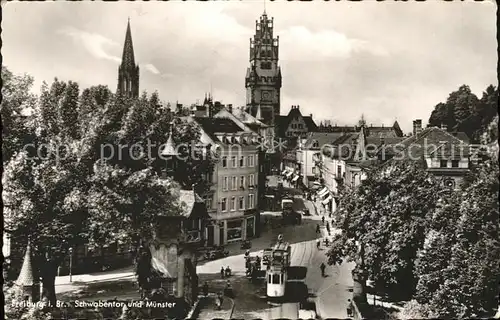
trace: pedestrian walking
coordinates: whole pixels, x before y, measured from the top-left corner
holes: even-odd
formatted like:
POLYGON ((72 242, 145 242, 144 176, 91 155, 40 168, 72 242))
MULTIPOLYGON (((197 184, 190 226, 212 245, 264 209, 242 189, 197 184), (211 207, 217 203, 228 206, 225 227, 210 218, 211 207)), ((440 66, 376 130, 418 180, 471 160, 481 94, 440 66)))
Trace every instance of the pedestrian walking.
POLYGON ((320 266, 322 277, 325 277, 325 272, 326 266, 323 262, 320 266))
POLYGON ((317 249, 321 248, 320 247, 321 242, 318 238, 317 243, 317 249))
POLYGON ((208 292, 209 288, 208 286, 208 282, 205 282, 203 286, 203 293, 205 297, 208 296, 208 292))
POLYGON ((320 228, 319 223, 316 228, 316 233, 319 234, 320 232, 320 228))
POLYGON ((225 270, 223 266, 221 268, 220 275, 221 273, 221 278, 224 279, 225 275, 225 270))
POLYGON ((324 226, 325 222, 325 218, 326 217, 322 216, 322 223, 324 226))
POLYGON ((346 308, 347 313, 348 317, 353 317, 353 307, 352 302, 349 298, 348 300, 348 304, 346 308))

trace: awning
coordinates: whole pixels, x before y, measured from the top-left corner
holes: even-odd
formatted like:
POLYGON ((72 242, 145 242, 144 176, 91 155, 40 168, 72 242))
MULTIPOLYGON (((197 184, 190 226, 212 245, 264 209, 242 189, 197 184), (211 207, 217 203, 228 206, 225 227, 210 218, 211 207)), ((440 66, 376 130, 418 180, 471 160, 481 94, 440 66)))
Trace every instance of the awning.
POLYGON ((292 180, 292 182, 294 182, 298 180, 299 178, 298 174, 297 176, 296 174, 292 180))
POLYGON ((329 191, 327 187, 325 187, 320 191, 318 192, 318 196, 320 196, 320 197, 327 193, 329 191))
POLYGON ((287 179, 288 178, 294 173, 292 172, 288 172, 286 175, 287 179))
POLYGON ((322 204, 325 205, 333 199, 331 198, 333 197, 329 196, 324 200, 323 199, 322 204))

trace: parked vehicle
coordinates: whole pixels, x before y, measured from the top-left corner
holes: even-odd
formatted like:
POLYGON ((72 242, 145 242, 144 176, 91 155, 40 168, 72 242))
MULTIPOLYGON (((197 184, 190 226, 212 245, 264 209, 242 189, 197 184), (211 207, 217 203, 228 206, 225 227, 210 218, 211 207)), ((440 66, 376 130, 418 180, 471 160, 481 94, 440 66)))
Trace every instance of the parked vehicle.
POLYGON ((224 249, 223 247, 218 247, 218 248, 210 250, 205 253, 205 258, 208 260, 214 260, 219 259, 225 257, 229 255, 229 251, 224 249))
POLYGON ((251 241, 247 240, 245 240, 241 242, 240 248, 243 249, 250 249, 252 246, 251 241))

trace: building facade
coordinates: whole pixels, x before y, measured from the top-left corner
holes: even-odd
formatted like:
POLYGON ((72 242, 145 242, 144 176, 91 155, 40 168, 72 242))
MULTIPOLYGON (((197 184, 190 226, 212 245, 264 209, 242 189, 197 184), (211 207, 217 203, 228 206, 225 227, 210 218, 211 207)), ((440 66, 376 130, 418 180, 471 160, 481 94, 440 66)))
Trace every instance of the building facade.
POLYGON ((282 84, 281 70, 278 64, 279 60, 279 37, 274 37, 274 18, 269 18, 265 12, 256 23, 256 28, 254 37, 250 41, 249 58, 250 66, 247 70, 245 79, 246 95, 246 106, 247 110, 252 116, 256 116, 258 107, 260 106, 261 117, 263 122, 271 127, 275 127, 276 119, 280 114, 280 92, 282 84))
POLYGON ((137 98, 139 95, 139 66, 135 64, 135 60, 130 24, 130 19, 127 24, 126 34, 125 39, 123 50, 122 59, 121 63, 118 69, 118 78, 117 93, 132 98, 137 98))
POLYGON ((207 246, 224 245, 228 243, 249 239, 257 236, 260 217, 258 206, 260 173, 262 169, 259 159, 260 149, 260 142, 259 135, 241 122, 225 109, 212 117, 190 117, 187 121, 194 121, 201 128, 201 144, 210 145, 213 151, 217 153, 217 162, 214 167, 211 190, 205 199, 211 221, 206 227, 207 246))
POLYGON ((286 116, 280 116, 277 125, 278 137, 289 140, 302 139, 306 137, 308 133, 318 131, 318 128, 313 119, 311 114, 308 116, 303 116, 300 110, 300 105, 293 105, 286 116))

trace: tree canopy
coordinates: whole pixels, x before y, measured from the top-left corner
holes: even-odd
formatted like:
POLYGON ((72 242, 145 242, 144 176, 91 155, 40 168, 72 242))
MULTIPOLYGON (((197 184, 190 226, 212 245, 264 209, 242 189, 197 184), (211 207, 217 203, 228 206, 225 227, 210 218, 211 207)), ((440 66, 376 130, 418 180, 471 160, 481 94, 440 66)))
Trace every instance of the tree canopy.
POLYGON ((369 173, 367 179, 355 190, 342 190, 339 207, 341 233, 335 237, 328 255, 330 264, 339 264, 345 260, 357 262, 356 268, 364 270, 375 285, 394 298, 406 300, 414 299, 421 317, 441 318, 488 317, 497 305, 498 283, 500 279, 500 259, 498 195, 498 161, 494 157, 475 166, 458 191, 444 188, 439 180, 428 173, 420 163, 401 161, 392 161, 369 173))
POLYGON ((437 126, 446 125, 449 131, 461 131, 466 133, 473 142, 479 142, 483 133, 497 113, 498 97, 498 88, 491 85, 486 88, 480 100, 471 90, 468 85, 462 85, 455 91, 451 93, 445 102, 438 103, 432 112, 428 122, 432 126, 437 126))
MULTIPOLYGON (((10 158, 4 159, 5 171, 3 176, 5 213, 5 231, 23 252, 28 239, 34 252, 38 274, 42 276, 45 297, 55 303, 54 282, 58 267, 70 249, 77 245, 85 244, 91 249, 118 243, 128 244, 137 249, 141 241, 146 241, 152 237, 152 222, 158 215, 177 215, 180 209, 171 190, 176 185, 160 176, 165 163, 158 155, 162 145, 167 141, 172 120, 171 112, 162 108, 156 93, 149 96, 145 93, 138 99, 130 99, 112 94, 106 86, 92 87, 81 92, 77 83, 56 80, 50 85, 44 84, 38 99, 27 92, 32 82, 30 76, 16 77, 3 68, 6 92, 2 106, 2 118, 5 113, 10 120, 7 137, 10 141, 7 149, 10 158), (18 121, 15 115, 24 104, 29 104, 34 111, 27 118, 18 121), (30 135, 30 145, 19 143, 23 134, 30 135), (140 157, 135 157, 130 146, 140 146, 140 157), (117 153, 121 148, 124 156, 117 153), (154 146, 149 151, 148 143, 154 146)), ((181 184, 190 186, 202 182, 208 165, 201 160, 191 160, 191 166, 179 166, 177 174, 181 184)), ((193 139, 200 137, 196 127, 177 119, 174 128, 176 142, 191 146, 193 139)))

